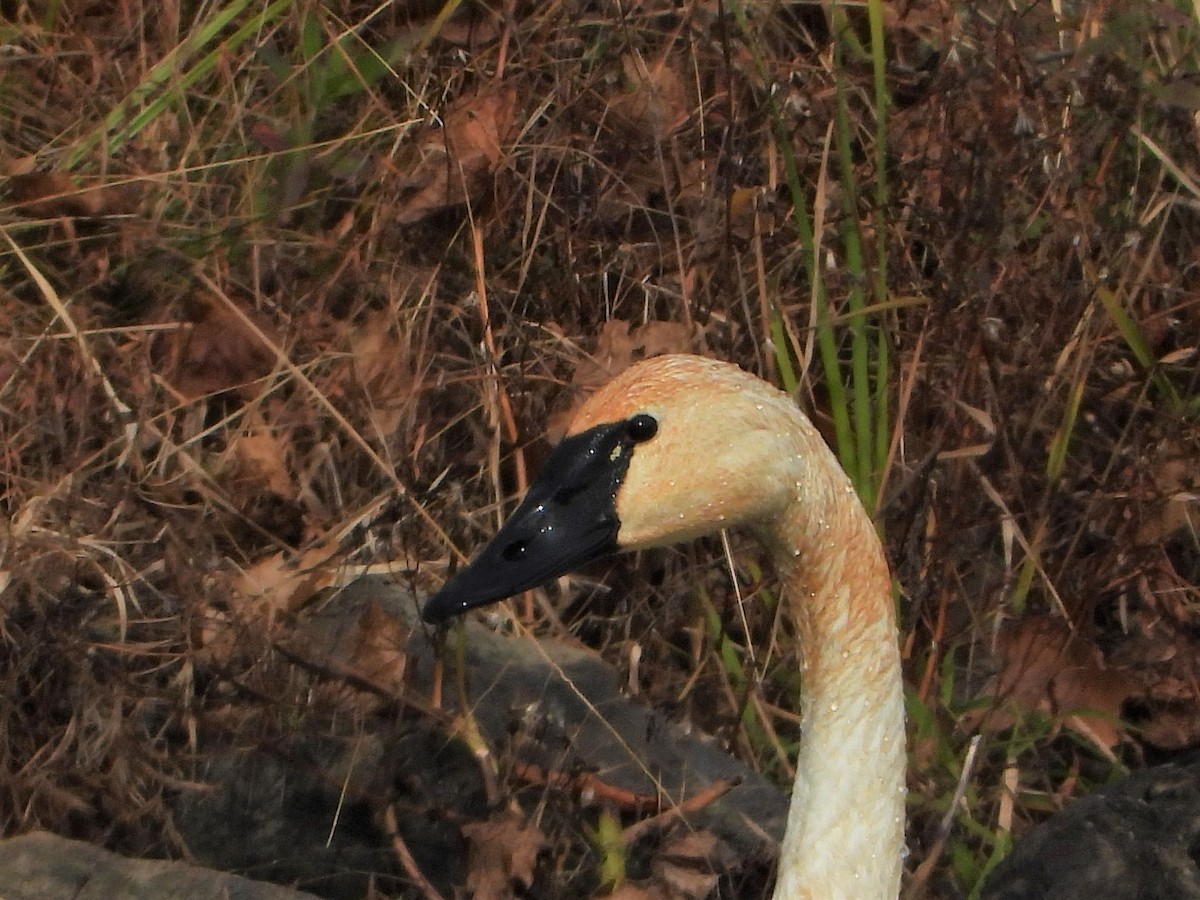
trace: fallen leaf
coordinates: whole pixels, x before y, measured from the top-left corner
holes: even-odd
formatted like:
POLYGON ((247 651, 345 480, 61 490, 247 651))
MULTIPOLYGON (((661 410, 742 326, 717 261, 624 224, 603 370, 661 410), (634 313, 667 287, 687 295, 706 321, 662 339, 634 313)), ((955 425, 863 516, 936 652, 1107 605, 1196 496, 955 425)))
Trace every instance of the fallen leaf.
POLYGON ((266 427, 260 427, 251 433, 239 435, 230 447, 234 461, 232 475, 234 479, 245 484, 262 485, 272 492, 282 497, 294 499, 297 494, 287 462, 289 443, 266 427))
POLYGON ((464 825, 463 830, 469 844, 467 891, 476 900, 509 900, 514 897, 514 883, 524 890, 532 884, 534 868, 539 853, 548 846, 544 836, 539 829, 525 825, 520 816, 505 814, 492 820, 464 825))
POLYGON ((18 208, 25 214, 41 218, 73 217, 88 218, 131 213, 135 210, 141 195, 136 184, 101 185, 85 188, 79 186, 69 175, 59 172, 31 172, 11 177, 8 182, 8 188, 18 208))
POLYGON ((197 636, 199 659, 223 667, 266 641, 276 638, 285 614, 294 610, 333 580, 336 565, 330 565, 337 548, 316 547, 297 558, 281 551, 271 554, 231 577, 223 577, 226 610, 210 607, 205 610, 197 636))
POLYGON ((630 137, 642 140, 649 138, 656 142, 662 141, 686 122, 690 114, 689 97, 683 79, 668 63, 669 57, 665 55, 655 64, 649 65, 639 53, 628 53, 621 59, 626 81, 625 91, 617 96, 610 105, 610 111, 615 121, 621 124, 630 137))
POLYGON ((727 870, 735 861, 732 850, 714 834, 707 831, 682 831, 673 839, 663 845, 653 859, 651 867, 655 877, 670 889, 672 897, 678 900, 702 900, 710 895, 717 885, 720 873, 727 870))
POLYGON ((587 391, 595 390, 629 367, 635 360, 638 339, 630 333, 630 322, 613 318, 604 324, 598 337, 595 351, 576 368, 572 381, 575 386, 587 391))
POLYGON ((1154 481, 1159 494, 1164 498, 1141 522, 1135 540, 1139 546, 1154 546, 1171 537, 1175 532, 1187 528, 1193 534, 1200 530, 1200 491, 1191 490, 1195 485, 1200 484, 1200 469, 1197 465, 1195 455, 1180 448, 1168 448, 1165 458, 1154 469, 1154 481))
POLYGON ((619 177, 608 178, 598 189, 595 201, 595 214, 597 221, 611 227, 623 223, 630 224, 632 216, 637 216, 661 204, 661 197, 668 193, 675 193, 657 160, 634 153, 623 163, 619 177))
POLYGON ((607 896, 605 900, 703 900, 711 895, 717 886, 720 874, 733 868, 737 860, 732 850, 712 832, 678 831, 674 837, 664 842, 654 854, 651 861, 652 878, 637 882, 627 881, 607 896))
POLYGON ((605 323, 598 338, 595 351, 577 367, 571 382, 577 387, 588 392, 598 389, 637 361, 666 353, 687 352, 694 349, 689 328, 685 324, 662 321, 651 321, 632 329, 627 321, 612 319, 605 323))
MULTIPOLYGON (((223 305, 202 300, 195 305, 182 328, 164 334, 155 350, 167 381, 186 398, 193 399, 241 387, 248 387, 247 400, 258 392, 251 384, 272 371, 276 358, 273 349, 237 315, 223 305)), ((253 310, 246 312, 266 340, 277 344, 277 337, 270 321, 253 310)))
POLYGON ((249 132, 250 137, 260 146, 272 153, 281 153, 287 149, 288 143, 286 135, 277 127, 266 122, 258 122, 251 125, 249 132))
POLYGON ((665 321, 649 321, 633 331, 635 342, 640 345, 642 357, 648 358, 660 355, 690 352, 693 348, 691 329, 685 323, 665 321))
POLYGON ((464 5, 459 12, 444 23, 437 33, 436 38, 461 47, 478 48, 499 38, 501 34, 503 21, 498 11, 493 12, 480 5, 464 5))
POLYGON ((490 177, 504 157, 504 146, 513 136, 517 94, 516 88, 508 84, 487 88, 476 94, 460 97, 445 111, 443 128, 432 131, 420 145, 418 165, 400 182, 400 190, 415 191, 396 214, 396 220, 402 224, 413 224, 443 210, 479 199, 490 182, 490 177))
POLYGON ((384 691, 402 691, 409 658, 406 650, 411 633, 410 627, 375 601, 347 604, 338 599, 315 605, 320 608, 302 617, 295 629, 281 640, 281 644, 297 658, 303 659, 322 670, 350 677, 331 678, 317 689, 341 710, 364 716, 375 714, 388 704, 379 691, 359 689, 364 682, 373 685, 384 691))
POLYGON ((347 667, 378 684, 396 687, 402 685, 408 657, 404 649, 410 636, 403 622, 395 616, 389 613, 379 603, 369 603, 358 619, 350 641, 341 646, 341 659, 347 667))
POLYGON ((231 620, 238 624, 252 623, 263 633, 272 632, 284 613, 292 612, 334 581, 337 570, 338 547, 321 545, 309 549, 298 557, 281 551, 272 554, 244 569, 228 582, 227 601, 231 620))
POLYGON ((689 352, 697 349, 691 330, 685 324, 662 321, 652 321, 631 329, 629 322, 618 319, 611 319, 604 324, 598 337, 595 351, 578 365, 572 377, 572 384, 577 390, 574 401, 567 407, 550 415, 546 428, 547 438, 554 444, 564 434, 585 396, 593 392, 639 360, 669 353, 689 352))
MULTIPOLYGON (((1065 725, 1090 740, 1107 756, 1120 743, 1122 732, 1120 717, 1124 703, 1143 694, 1140 683, 1132 675, 1106 666, 1099 651, 1071 632, 1060 619, 1047 616, 1030 616, 1002 632, 997 646, 1003 670, 984 688, 983 695, 1024 710, 1038 710, 1062 719, 1065 725)), ((968 722, 994 728, 1009 727, 1013 717, 1002 708, 988 710, 968 717, 968 722)))
POLYGON ((402 339, 396 334, 386 313, 381 312, 370 317, 351 334, 351 357, 356 378, 369 399, 376 426, 381 434, 391 434, 397 429, 405 413, 409 410, 416 391, 416 379, 409 352, 410 342, 402 339))
POLYGON ((1151 708, 1151 714, 1145 722, 1139 722, 1139 733, 1146 742, 1160 749, 1181 750, 1194 747, 1200 738, 1200 724, 1194 702, 1174 705, 1154 704, 1151 708))

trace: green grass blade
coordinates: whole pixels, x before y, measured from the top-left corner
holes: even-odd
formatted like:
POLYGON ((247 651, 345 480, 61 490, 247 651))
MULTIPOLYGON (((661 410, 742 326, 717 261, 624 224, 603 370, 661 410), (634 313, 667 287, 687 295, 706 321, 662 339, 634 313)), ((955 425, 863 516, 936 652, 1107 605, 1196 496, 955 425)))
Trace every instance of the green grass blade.
POLYGON ((250 0, 235 0, 192 32, 189 36, 151 68, 141 83, 105 117, 104 121, 90 134, 78 141, 67 158, 67 168, 72 169, 102 145, 110 155, 140 132, 175 101, 178 93, 187 89, 214 70, 220 60, 293 6, 289 0, 275 0, 230 35, 222 37, 222 33, 250 4, 250 0), (186 61, 219 39, 219 44, 189 69, 184 69, 186 61))
POLYGON ((1159 369, 1158 362, 1141 328, 1127 312, 1115 292, 1103 285, 1097 285, 1095 293, 1140 366, 1149 374, 1154 385, 1174 411, 1182 411, 1186 405, 1173 384, 1159 369))
MULTIPOLYGON (((875 267, 873 290, 875 304, 882 308, 891 295, 888 286, 888 248, 881 236, 888 232, 885 218, 890 202, 888 171, 888 119, 891 101, 886 76, 887 59, 882 0, 869 0, 867 6, 870 34, 876 123, 875 138, 875 214, 876 218, 875 267)), ((875 353, 876 405, 874 425, 876 484, 882 477, 887 461, 890 439, 889 379, 890 375, 890 344, 886 330, 882 327, 877 330, 875 353)))
POLYGON ((860 193, 853 156, 853 136, 851 132, 848 88, 841 73, 842 61, 846 51, 843 40, 839 34, 834 50, 836 93, 835 143, 841 180, 842 216, 840 231, 849 278, 847 297, 851 355, 850 373, 856 469, 851 474, 868 509, 874 506, 875 483, 872 463, 873 457, 870 342, 865 314, 866 300, 864 290, 867 274, 858 222, 860 193))
MULTIPOLYGON (((767 90, 765 99, 777 146, 784 163, 785 177, 793 207, 793 219, 803 251, 807 271, 812 282, 816 321, 818 351, 826 376, 838 455, 843 466, 852 477, 859 471, 856 448, 839 358, 839 352, 821 269, 809 210, 790 137, 787 132, 781 111, 772 92, 767 90)), ((755 32, 747 16, 745 6, 740 2, 731 2, 730 8, 750 51, 759 76, 765 86, 771 85, 771 77, 755 32)))

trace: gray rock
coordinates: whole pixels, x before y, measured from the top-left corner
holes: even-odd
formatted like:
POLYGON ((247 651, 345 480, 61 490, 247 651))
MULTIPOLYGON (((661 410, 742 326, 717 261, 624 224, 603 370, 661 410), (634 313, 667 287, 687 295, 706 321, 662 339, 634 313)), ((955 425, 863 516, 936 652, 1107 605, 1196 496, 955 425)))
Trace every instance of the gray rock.
POLYGON ((0 896, 7 900, 176 900, 317 900, 313 895, 179 862, 129 859, 85 843, 69 840, 42 831, 0 841, 0 896))

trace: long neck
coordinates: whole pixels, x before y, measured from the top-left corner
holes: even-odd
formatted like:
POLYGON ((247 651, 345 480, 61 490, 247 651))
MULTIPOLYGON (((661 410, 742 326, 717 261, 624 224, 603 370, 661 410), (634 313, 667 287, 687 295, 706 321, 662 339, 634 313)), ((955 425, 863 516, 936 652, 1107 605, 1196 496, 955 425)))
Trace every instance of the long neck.
POLYGON ((785 586, 787 606, 797 626, 802 658, 802 741, 774 896, 778 900, 894 900, 898 897, 904 840, 906 763, 903 695, 895 616, 886 562, 873 526, 836 461, 805 421, 805 432, 820 445, 804 449, 804 466, 794 481, 794 496, 786 511, 763 531, 785 586))

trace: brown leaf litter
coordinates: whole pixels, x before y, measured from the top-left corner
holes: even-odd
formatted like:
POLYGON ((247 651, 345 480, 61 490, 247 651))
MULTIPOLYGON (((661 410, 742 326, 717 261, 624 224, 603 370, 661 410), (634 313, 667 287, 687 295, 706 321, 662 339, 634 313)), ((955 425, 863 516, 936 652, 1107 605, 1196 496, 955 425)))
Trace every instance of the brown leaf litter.
MULTIPOLYGON (((354 328, 350 336, 350 351, 355 379, 369 400, 372 419, 378 434, 385 435, 395 432, 409 413, 419 394, 420 380, 412 358, 413 341, 409 335, 397 334, 390 315, 384 312, 377 312, 368 316, 362 324, 354 328)), ((331 396, 339 392, 339 385, 334 384, 331 396)))
POLYGON ((998 701, 1000 707, 973 714, 968 719, 986 727, 1001 728, 1010 727, 1014 720, 1008 704, 1022 709, 1043 711, 1059 719, 1068 727, 1090 740, 1106 755, 1110 755, 1122 739, 1123 731, 1120 720, 1124 704, 1141 693, 1141 683, 1131 674, 1106 666, 1101 653, 1068 629, 1061 619, 1045 616, 1029 616, 1001 632, 997 648, 1002 664, 1000 672, 981 693, 998 701))
POLYGON ((655 63, 648 63, 640 53, 629 52, 622 57, 622 67, 625 77, 625 89, 614 97, 608 111, 620 125, 627 137, 640 143, 649 139, 659 143, 684 125, 689 119, 693 105, 684 80, 672 65, 665 54, 655 63))
POLYGON ((506 145, 515 137, 516 86, 502 83, 457 98, 444 113, 441 127, 431 129, 416 150, 417 161, 411 171, 400 175, 399 189, 412 193, 394 215, 395 221, 405 225, 415 224, 435 214, 462 204, 480 202, 492 175, 503 161, 506 145))
POLYGON ((531 887, 538 855, 549 846, 540 829, 525 823, 522 816, 511 813, 501 813, 487 821, 465 824, 462 830, 468 841, 469 852, 467 891, 476 900, 510 900, 518 895, 516 888, 523 890, 531 887))
POLYGON ((230 460, 228 464, 232 485, 245 487, 254 490, 267 490, 281 497, 292 499, 298 494, 292 475, 292 468, 289 464, 292 449, 289 440, 262 422, 252 428, 234 438, 228 453, 230 460))
POLYGON ((736 861, 733 851, 712 832, 679 830, 665 841, 655 852, 651 862, 651 878, 637 882, 625 882, 608 896, 608 900, 703 900, 711 895, 722 873, 735 867, 736 861))
POLYGON ((1185 531, 1193 535, 1200 533, 1200 466, 1193 449, 1172 445, 1164 449, 1163 457, 1153 471, 1154 483, 1159 495, 1165 499, 1141 520, 1136 536, 1137 544, 1144 546, 1157 545, 1179 531, 1185 531))
POLYGON ((140 187, 134 183, 102 184, 86 187, 79 185, 74 178, 66 173, 33 171, 25 174, 14 175, 8 179, 8 189, 20 211, 27 215, 40 218, 76 217, 81 218, 97 218, 107 216, 132 214, 136 209, 141 197, 140 187))
MULTIPOLYGON (((1002 629, 995 647, 1002 667, 981 694, 996 699, 1001 707, 971 714, 966 721, 990 727, 1010 727, 1013 709, 1038 710, 1089 740, 1108 757, 1134 732, 1145 743, 1164 750, 1185 748, 1200 740, 1200 720, 1196 682, 1200 644, 1188 624, 1191 617, 1184 580, 1173 569, 1168 555, 1160 553, 1127 582, 1119 608, 1122 638, 1102 653, 1086 629, 1072 628, 1058 616, 1029 616, 1002 629)), ((1197 480, 1195 459, 1186 449, 1167 441, 1149 472, 1153 484, 1149 489, 1159 501, 1140 505, 1139 517, 1129 522, 1133 547, 1156 550, 1176 536, 1193 541, 1200 515, 1194 488, 1197 480)))
POLYGON ((702 349, 702 342, 686 324, 674 322, 651 321, 635 327, 622 319, 611 319, 602 326, 594 352, 579 362, 572 377, 573 399, 568 407, 552 414, 547 424, 546 437, 553 443, 561 438, 584 397, 597 389, 639 360, 668 353, 695 352, 702 349))
POLYGON ((270 344, 278 345, 279 338, 271 321, 253 308, 243 311, 256 328, 249 327, 243 318, 220 301, 197 297, 189 303, 181 326, 162 335, 155 348, 157 368, 168 383, 186 399, 194 399, 240 388, 248 400, 259 392, 253 383, 269 374, 277 361, 270 344))

